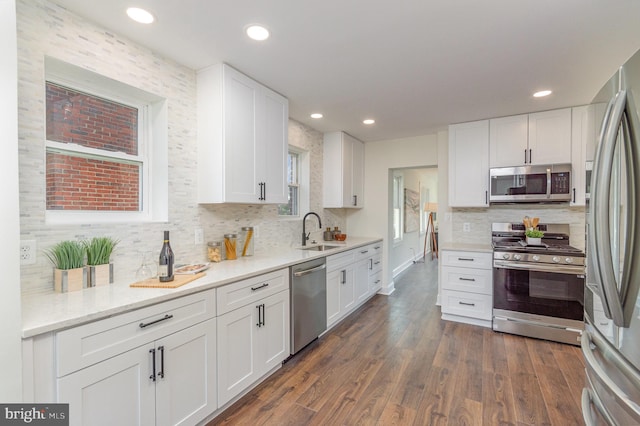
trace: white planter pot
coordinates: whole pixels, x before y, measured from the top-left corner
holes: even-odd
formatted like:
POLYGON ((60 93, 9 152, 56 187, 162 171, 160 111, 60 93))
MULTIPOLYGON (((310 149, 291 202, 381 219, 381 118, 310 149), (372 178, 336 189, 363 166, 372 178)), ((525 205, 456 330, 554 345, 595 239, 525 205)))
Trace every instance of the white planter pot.
POLYGON ((542 245, 542 243, 541 238, 538 238, 526 237, 526 243, 529 245, 542 245))

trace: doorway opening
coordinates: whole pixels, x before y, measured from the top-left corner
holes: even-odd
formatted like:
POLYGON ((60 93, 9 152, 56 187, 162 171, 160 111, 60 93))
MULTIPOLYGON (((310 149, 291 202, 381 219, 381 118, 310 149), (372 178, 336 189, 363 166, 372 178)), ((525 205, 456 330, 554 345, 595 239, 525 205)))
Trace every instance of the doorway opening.
POLYGON ((390 268, 394 277, 416 262, 423 261, 425 256, 430 257, 437 249, 438 170, 437 166, 426 167, 403 168, 389 169, 390 190, 389 239, 390 243, 389 254, 390 268))

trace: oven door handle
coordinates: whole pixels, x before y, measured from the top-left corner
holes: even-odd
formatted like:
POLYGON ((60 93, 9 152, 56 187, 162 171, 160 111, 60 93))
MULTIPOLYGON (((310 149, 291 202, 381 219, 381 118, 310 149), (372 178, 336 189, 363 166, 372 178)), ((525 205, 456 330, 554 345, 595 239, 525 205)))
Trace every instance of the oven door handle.
POLYGON ((494 260, 494 267, 510 269, 527 270, 535 272, 545 272, 566 274, 573 275, 584 275, 585 272, 583 268, 575 266, 557 265, 553 265, 537 264, 535 265, 504 261, 494 260))

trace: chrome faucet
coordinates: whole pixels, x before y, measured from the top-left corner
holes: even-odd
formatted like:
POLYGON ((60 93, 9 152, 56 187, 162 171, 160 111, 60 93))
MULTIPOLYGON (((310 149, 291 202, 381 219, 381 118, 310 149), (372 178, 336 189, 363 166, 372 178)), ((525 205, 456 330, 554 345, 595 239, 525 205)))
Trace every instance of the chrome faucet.
POLYGON ((306 242, 309 238, 310 233, 306 233, 306 228, 305 224, 306 220, 309 215, 314 215, 317 217, 320 231, 322 228, 322 226, 320 217, 317 213, 313 212, 309 212, 304 216, 303 221, 302 242, 302 246, 306 246, 306 242))

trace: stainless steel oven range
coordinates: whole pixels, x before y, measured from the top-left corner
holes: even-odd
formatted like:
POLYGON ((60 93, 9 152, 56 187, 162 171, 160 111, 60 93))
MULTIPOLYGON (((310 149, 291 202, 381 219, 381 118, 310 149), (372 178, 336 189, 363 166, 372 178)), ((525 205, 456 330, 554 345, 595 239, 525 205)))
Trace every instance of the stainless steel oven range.
POLYGON ((493 266, 493 330, 576 345, 580 345, 580 338, 584 325, 584 315, 585 255, 583 251, 569 245, 569 224, 541 224, 537 227, 544 232, 541 245, 528 245, 525 240, 524 225, 520 223, 493 223, 492 228, 493 266))

